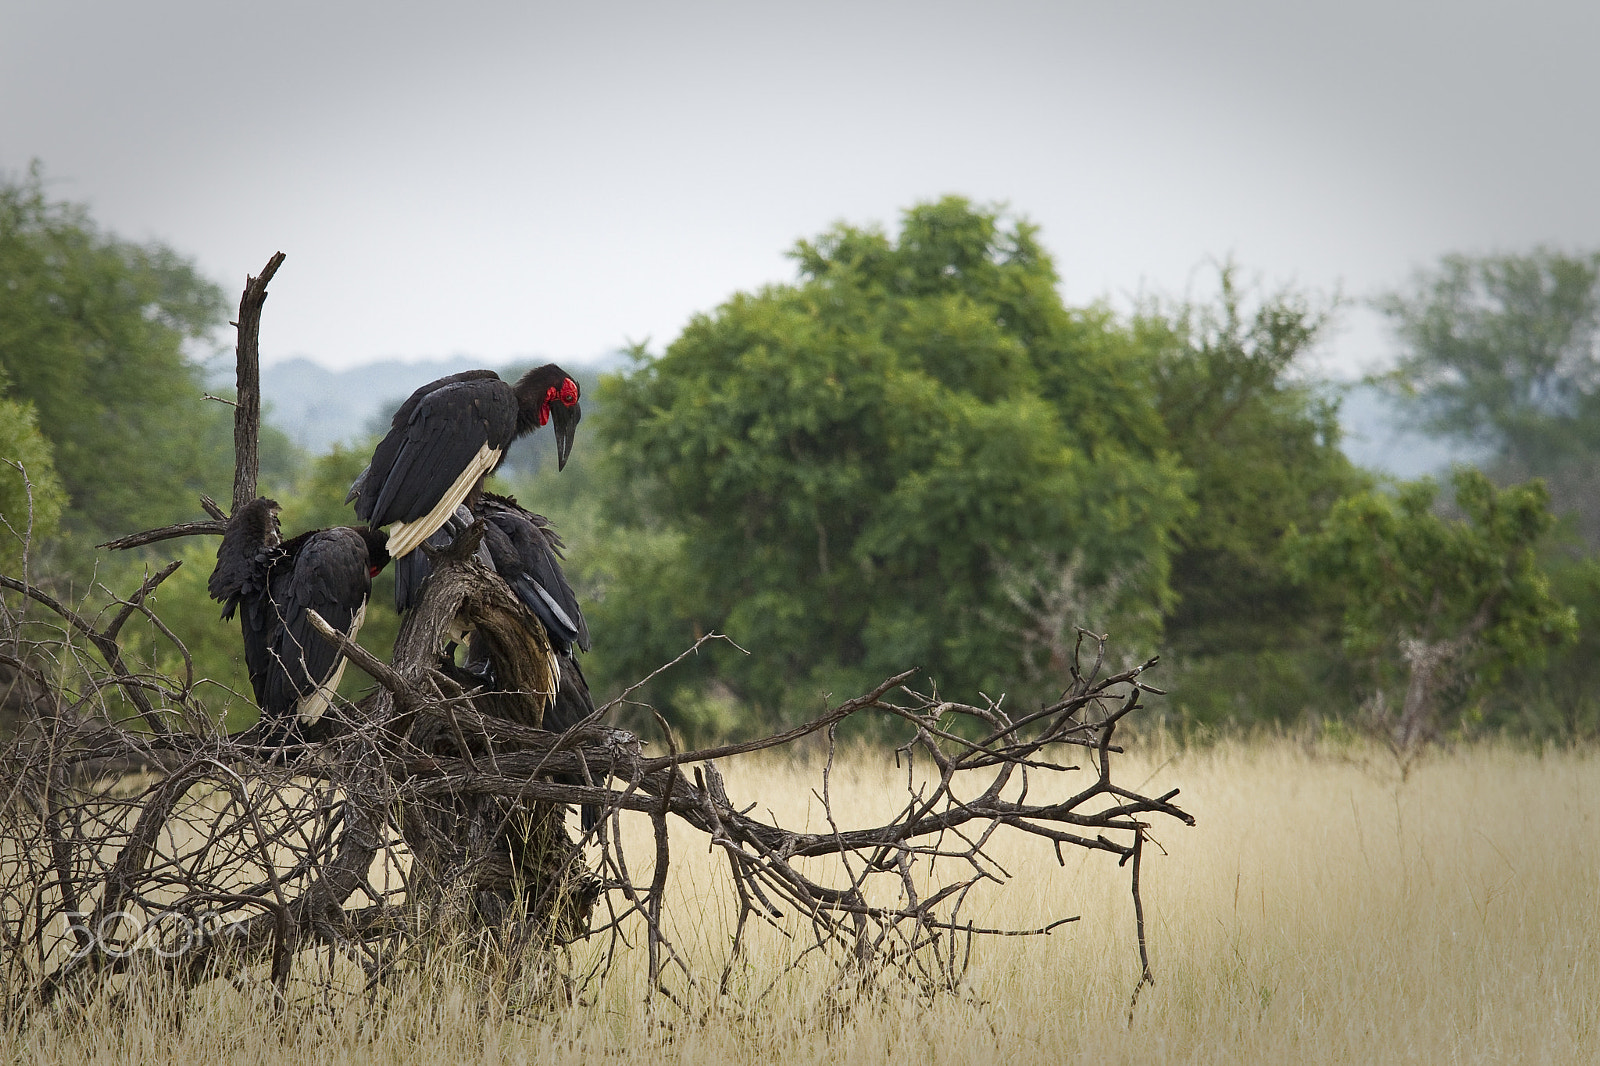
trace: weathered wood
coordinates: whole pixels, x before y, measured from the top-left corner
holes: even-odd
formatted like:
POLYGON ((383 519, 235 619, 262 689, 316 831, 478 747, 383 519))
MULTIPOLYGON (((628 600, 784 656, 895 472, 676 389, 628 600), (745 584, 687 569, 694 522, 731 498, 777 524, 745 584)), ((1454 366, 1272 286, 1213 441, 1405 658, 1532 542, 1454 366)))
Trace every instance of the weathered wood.
POLYGON ((259 464, 259 434, 261 421, 259 371, 259 333, 262 308, 267 296, 267 287, 286 256, 280 251, 270 258, 260 275, 248 277, 240 302, 236 327, 236 398, 234 439, 236 459, 232 510, 236 511, 257 496, 259 464))
POLYGON ((180 537, 200 535, 222 535, 226 529, 226 522, 213 520, 178 524, 128 535, 96 546, 110 550, 125 550, 180 537))

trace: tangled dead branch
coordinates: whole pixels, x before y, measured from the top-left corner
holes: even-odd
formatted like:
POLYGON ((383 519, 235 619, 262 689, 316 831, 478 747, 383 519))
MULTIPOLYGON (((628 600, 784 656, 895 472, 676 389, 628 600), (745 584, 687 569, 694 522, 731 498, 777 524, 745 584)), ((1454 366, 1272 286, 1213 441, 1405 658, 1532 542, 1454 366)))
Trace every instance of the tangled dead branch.
MULTIPOLYGON (((1010 881, 992 845, 1010 832, 1044 838, 1062 858, 1066 847, 1103 852, 1130 866, 1143 980, 1149 979, 1138 883, 1142 843, 1152 815, 1194 824, 1169 792, 1147 796, 1116 781, 1117 728, 1141 706, 1149 663, 1115 673, 1105 668, 1105 640, 1081 631, 1060 699, 1015 717, 1000 702, 958 703, 917 687, 908 670, 798 726, 762 739, 679 752, 663 722, 658 749, 605 724, 610 705, 560 735, 541 728, 556 681, 549 647, 499 577, 472 559, 470 543, 442 552, 386 663, 326 626, 322 632, 378 682, 370 697, 334 708, 341 725, 319 743, 261 748, 218 732, 190 670, 181 679, 132 671, 118 649, 118 631, 136 613, 148 618, 187 664, 189 653, 146 603, 177 563, 150 577, 104 624, 81 617, 26 581, 0 576, 0 663, 28 679, 27 728, 0 751, 0 996, 13 1020, 157 975, 186 989, 219 979, 259 983, 283 1001, 297 979, 378 987, 444 944, 470 943, 524 976, 523 959, 552 960, 579 937, 604 945, 588 972, 564 974, 567 995, 605 976, 627 944, 643 939, 651 994, 686 1007, 729 992, 735 966, 762 925, 798 940, 792 967, 828 961, 842 982, 864 987, 898 977, 924 993, 958 987, 979 939, 1049 933, 1071 915, 1028 930, 981 927, 964 910, 979 884, 1010 881), (673 820, 723 855, 737 914, 719 974, 699 969, 670 937, 667 910, 673 820), (827 743, 817 795, 827 828, 804 832, 757 813, 756 797, 731 795, 719 766, 809 737, 827 743), (880 824, 859 825, 833 798, 836 730, 863 717, 903 740, 891 756, 906 780, 902 807, 880 824), (465 626, 482 636, 501 684, 493 690, 454 666, 449 640, 465 626), (595 830, 576 840, 562 815, 574 804, 599 804, 606 813, 595 830), (24 636, 23 604, 54 619, 49 640, 24 636), (122 693, 134 714, 120 721, 103 712, 105 691, 122 693), (623 846, 636 819, 649 823, 646 853, 623 846), (64 657, 84 666, 67 685, 64 657)), ((235 504, 254 495, 253 469, 235 489, 235 504)))
MULTIPOLYGON (((803 916, 810 940, 794 963, 822 955, 856 981, 894 971, 927 991, 958 985, 976 938, 1048 931, 1071 917, 1031 930, 981 928, 963 917, 962 905, 979 882, 1010 880, 988 847, 1006 829, 1136 862, 1150 814, 1192 823, 1167 794, 1146 796, 1118 785, 1113 774, 1116 728, 1140 703, 1144 667, 1106 676, 1086 667, 1056 704, 1014 719, 999 704, 961 705, 912 688, 908 671, 784 734, 697 751, 652 754, 633 736, 591 721, 559 735, 476 707, 478 697, 426 660, 396 663, 373 698, 346 709, 351 728, 311 750, 255 749, 213 731, 190 731, 176 710, 157 712, 173 724, 160 735, 75 712, 65 693, 0 758, 8 788, 0 829, 6 993, 18 1011, 44 1005, 110 974, 161 969, 190 984, 265 966, 275 988, 284 989, 297 956, 317 948, 356 962, 370 980, 413 962, 417 946, 445 926, 487 931, 507 950, 609 933, 614 952, 635 922, 643 927, 652 988, 681 1002, 713 976, 695 972, 666 935, 663 912, 671 853, 666 821, 679 819, 724 854, 738 912, 727 959, 714 987, 723 992, 753 924, 767 923, 795 935, 785 916, 803 916), (814 733, 830 741, 819 789, 827 829, 807 832, 779 825, 728 794, 718 763, 789 744, 814 733), (883 824, 855 826, 830 795, 835 731, 846 719, 870 715, 900 722, 907 739, 894 753, 906 780, 904 807, 883 824), (560 804, 603 803, 609 814, 590 843, 598 861, 592 874, 560 818, 560 804), (627 855, 622 826, 631 814, 650 820, 652 854, 627 855), (1075 772, 1084 779, 1068 796, 1052 783, 1075 772), (1059 761, 1071 749, 1085 755, 1084 771, 1059 761), (595 784, 558 784, 552 774, 585 776, 595 784)), ((487 580, 462 563, 462 584, 487 580)), ((107 682, 143 688, 147 680, 124 676, 107 682)))

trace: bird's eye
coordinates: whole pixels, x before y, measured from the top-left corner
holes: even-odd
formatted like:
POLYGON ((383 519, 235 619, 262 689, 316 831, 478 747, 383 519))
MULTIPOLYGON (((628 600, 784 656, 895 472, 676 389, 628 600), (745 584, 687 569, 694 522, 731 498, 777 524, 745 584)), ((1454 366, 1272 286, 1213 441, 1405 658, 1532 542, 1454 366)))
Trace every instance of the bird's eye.
POLYGON ((560 388, 559 398, 567 406, 571 406, 577 403, 579 399, 579 388, 571 378, 565 378, 560 388))

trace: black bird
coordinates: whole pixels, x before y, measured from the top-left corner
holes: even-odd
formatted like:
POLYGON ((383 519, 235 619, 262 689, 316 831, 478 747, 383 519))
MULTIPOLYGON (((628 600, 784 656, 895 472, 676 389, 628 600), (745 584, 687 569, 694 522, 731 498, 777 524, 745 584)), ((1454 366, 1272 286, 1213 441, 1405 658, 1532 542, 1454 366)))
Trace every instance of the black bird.
MULTIPOLYGON (((561 734, 589 717, 595 710, 588 686, 573 650, 589 651, 592 641, 576 597, 560 566, 564 545, 546 518, 523 509, 514 498, 483 493, 476 513, 485 523, 484 541, 495 569, 521 602, 539 619, 557 656, 558 676, 554 700, 544 717, 544 729, 561 734)), ((599 806, 585 803, 581 808, 581 826, 587 834, 599 820, 599 806)), ((573 784, 586 783, 580 775, 558 775, 555 780, 573 784)), ((469 668, 473 663, 473 653, 469 650, 469 668)))
POLYGON ((482 494, 477 513, 485 522, 485 543, 495 570, 505 580, 519 600, 540 619, 557 653, 570 657, 574 643, 584 652, 591 648, 590 634, 575 595, 560 565, 565 545, 545 517, 525 510, 512 498, 486 492, 482 494))
MULTIPOLYGON (((563 542, 545 517, 525 510, 514 498, 483 492, 472 511, 460 506, 445 524, 427 539, 430 546, 441 547, 451 542, 476 519, 483 521, 483 539, 477 555, 498 573, 517 598, 542 625, 555 656, 557 683, 553 705, 544 713, 543 728, 560 734, 593 714, 594 704, 573 649, 589 651, 592 640, 576 596, 561 568, 563 542)), ((396 600, 404 611, 420 599, 421 587, 432 568, 424 552, 414 552, 396 561, 396 600)), ((492 665, 486 652, 475 640, 469 647, 466 669, 494 684, 492 665)), ((587 833, 598 821, 599 807, 588 804, 582 806, 582 827, 587 833)), ((563 775, 555 780, 578 784, 585 783, 577 775, 563 775)))
POLYGON ((353 484, 346 502, 354 502, 356 516, 373 528, 390 526, 389 551, 396 560, 407 555, 451 518, 457 506, 474 500, 485 476, 499 466, 510 443, 550 422, 556 437, 558 468, 565 466, 581 414, 578 384, 554 363, 529 370, 513 385, 489 370, 470 371, 442 378, 417 389, 395 413, 390 431, 376 447, 371 462, 353 484))
MULTIPOLYGON (((595 709, 587 683, 576 658, 570 651, 559 655, 560 671, 554 703, 545 716, 545 729, 561 734, 591 716, 595 709)), ((580 810, 580 824, 585 833, 592 831, 600 820, 600 807, 596 804, 582 804, 580 810)), ((554 778, 561 783, 586 784, 586 779, 581 774, 560 774, 554 778)))
POLYGON ((307 613, 314 610, 335 629, 354 637, 363 620, 373 578, 389 561, 383 532, 367 528, 338 527, 307 532, 281 543, 276 501, 260 497, 237 510, 229 521, 208 586, 211 597, 224 603, 222 619, 229 620, 240 606, 246 664, 262 718, 252 735, 261 742, 277 744, 305 737, 304 728, 314 726, 330 704, 347 660, 311 626, 307 613))

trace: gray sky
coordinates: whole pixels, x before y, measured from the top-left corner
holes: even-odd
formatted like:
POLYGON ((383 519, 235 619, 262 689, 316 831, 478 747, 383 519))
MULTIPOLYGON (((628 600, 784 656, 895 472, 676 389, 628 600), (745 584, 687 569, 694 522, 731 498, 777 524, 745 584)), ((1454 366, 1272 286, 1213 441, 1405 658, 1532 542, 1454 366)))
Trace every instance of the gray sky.
MULTIPOLYGON (((1206 291, 1211 262, 1230 255, 1253 277, 1363 297, 1447 252, 1600 245, 1600 5, 1587 0, 1486 3, 1068 0, 1034 3, 413 3, 0 0, 0 168, 13 174, 40 157, 59 197, 89 202, 100 223, 132 239, 158 238, 191 255, 232 293, 279 248, 287 253, 262 327, 265 359, 304 355, 331 367, 468 352, 492 362, 530 353, 583 361, 647 336, 658 351, 696 311, 709 311, 733 292, 794 275, 784 251, 837 220, 893 226, 906 205, 949 192, 1005 203, 1042 226, 1070 301, 1206 291)), ((1350 314, 1328 369, 1357 370, 1381 356, 1389 343, 1370 315, 1350 314)))

